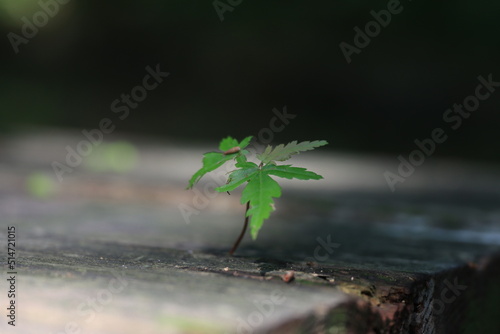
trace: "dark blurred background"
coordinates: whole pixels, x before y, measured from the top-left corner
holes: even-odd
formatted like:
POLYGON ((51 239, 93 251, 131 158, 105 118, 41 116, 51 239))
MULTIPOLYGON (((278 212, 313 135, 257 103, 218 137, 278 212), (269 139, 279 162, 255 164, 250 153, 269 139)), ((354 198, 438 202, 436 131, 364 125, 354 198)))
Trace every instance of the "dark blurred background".
POLYGON ((112 102, 142 82, 147 66, 159 66, 171 75, 123 120, 116 122, 117 132, 156 136, 170 140, 193 142, 217 140, 226 134, 241 138, 269 126, 273 108, 280 110, 286 105, 288 112, 298 116, 274 139, 279 142, 290 140, 326 139, 331 143, 330 149, 368 153, 407 154, 415 148, 413 140, 428 138, 433 128, 444 127, 450 138, 435 151, 438 156, 490 161, 499 159, 500 90, 494 93, 454 132, 442 120, 444 111, 474 92, 479 74, 486 77, 491 73, 495 81, 500 81, 500 22, 498 18, 500 3, 492 1, 479 3, 468 1, 441 2, 417 0, 401 2, 402 12, 391 16, 391 22, 358 54, 352 54, 352 62, 348 64, 339 46, 342 41, 353 45, 356 25, 364 30, 365 24, 374 19, 370 12, 386 9, 389 1, 251 1, 221 0, 218 6, 230 6, 221 19, 212 1, 69 1, 63 4, 55 0, 0 0, 1 35, 0 90, 0 130, 7 133, 28 125, 70 128, 77 130, 96 128, 103 117, 118 119, 111 109, 112 102), (35 36, 20 44, 16 53, 9 39, 9 32, 23 37, 23 16, 32 23, 34 15, 43 23, 42 4, 58 12, 39 28, 35 36))

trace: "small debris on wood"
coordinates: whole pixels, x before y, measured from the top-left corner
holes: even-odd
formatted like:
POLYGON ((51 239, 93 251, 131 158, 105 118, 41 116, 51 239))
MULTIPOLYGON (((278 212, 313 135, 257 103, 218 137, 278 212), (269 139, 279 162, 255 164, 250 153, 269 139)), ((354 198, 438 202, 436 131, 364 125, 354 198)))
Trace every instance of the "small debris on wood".
POLYGON ((282 276, 282 280, 287 283, 291 282, 292 280, 293 282, 294 276, 294 271, 292 270, 293 271, 288 271, 287 273, 282 276))
POLYGON ((222 270, 226 272, 230 270, 229 269, 228 267, 224 267, 226 268, 222 268, 224 269, 222 270))

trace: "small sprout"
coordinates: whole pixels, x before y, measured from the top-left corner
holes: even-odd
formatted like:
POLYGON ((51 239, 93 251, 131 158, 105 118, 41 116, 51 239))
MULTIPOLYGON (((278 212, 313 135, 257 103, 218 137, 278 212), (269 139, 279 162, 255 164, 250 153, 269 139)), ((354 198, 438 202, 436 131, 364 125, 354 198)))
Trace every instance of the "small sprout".
POLYGON ((273 199, 281 197, 281 187, 271 176, 290 179, 311 180, 318 180, 323 178, 322 176, 302 168, 276 164, 277 161, 286 161, 293 155, 305 151, 312 150, 328 143, 323 140, 317 141, 291 142, 286 145, 282 144, 275 147, 269 145, 262 154, 258 154, 259 164, 247 161, 246 155, 250 152, 245 149, 253 137, 249 136, 239 142, 231 137, 224 138, 219 145, 219 152, 209 152, 204 154, 202 162, 203 166, 192 177, 189 182, 188 189, 192 188, 205 174, 218 168, 230 160, 234 160, 237 169, 233 170, 228 177, 226 184, 215 189, 216 191, 228 193, 241 185, 245 186, 242 193, 241 203, 246 205, 245 219, 242 231, 229 253, 233 254, 243 237, 248 225, 250 216, 250 227, 252 239, 256 239, 259 231, 265 221, 275 209, 273 199))

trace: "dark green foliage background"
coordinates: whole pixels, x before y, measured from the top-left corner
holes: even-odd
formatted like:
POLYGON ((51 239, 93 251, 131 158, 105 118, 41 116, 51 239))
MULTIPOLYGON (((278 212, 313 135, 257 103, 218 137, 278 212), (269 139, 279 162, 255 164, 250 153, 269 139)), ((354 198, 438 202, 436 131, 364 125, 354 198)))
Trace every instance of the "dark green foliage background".
MULTIPOLYGON (((268 126, 273 107, 280 109, 285 105, 297 118, 275 137, 278 143, 293 140, 328 139, 330 149, 393 154, 406 154, 414 148, 413 140, 426 138, 434 128, 443 126, 442 116, 445 110, 474 92, 478 76, 493 73, 493 78, 500 82, 499 3, 493 1, 476 3, 470 1, 438 2, 427 0, 402 1, 403 12, 392 17, 392 22, 348 65, 339 48, 339 42, 353 43, 354 26, 362 27, 371 20, 370 10, 378 11, 387 7, 387 1, 244 1, 220 21, 210 1, 74 1, 61 7, 61 12, 48 23, 28 45, 21 45, 21 52, 15 55, 6 37, 8 32, 20 33, 21 20, 6 16, 2 5, 0 29, 0 130, 9 131, 24 124, 72 127, 79 130, 96 127, 100 119, 110 114, 110 103, 142 81, 145 66, 158 64, 172 75, 118 126, 118 132, 139 133, 189 141, 217 140, 226 135, 236 136, 257 135, 259 130, 268 126)), ((499 144, 497 127, 500 123, 499 90, 436 150, 438 155, 486 160, 498 159, 499 144)))

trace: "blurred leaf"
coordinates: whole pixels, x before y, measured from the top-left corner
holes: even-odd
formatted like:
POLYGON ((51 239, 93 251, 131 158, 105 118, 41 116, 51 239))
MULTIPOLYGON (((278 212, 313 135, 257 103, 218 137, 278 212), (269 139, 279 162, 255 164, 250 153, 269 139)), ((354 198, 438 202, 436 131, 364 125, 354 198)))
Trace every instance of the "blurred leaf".
POLYGON ((27 178, 26 183, 26 187, 29 194, 35 197, 42 198, 46 198, 52 195, 55 189, 54 182, 50 177, 44 174, 39 172, 31 173, 27 178))

